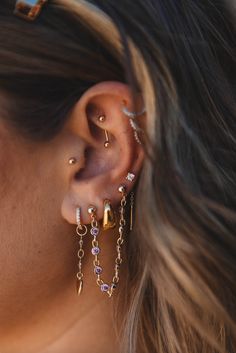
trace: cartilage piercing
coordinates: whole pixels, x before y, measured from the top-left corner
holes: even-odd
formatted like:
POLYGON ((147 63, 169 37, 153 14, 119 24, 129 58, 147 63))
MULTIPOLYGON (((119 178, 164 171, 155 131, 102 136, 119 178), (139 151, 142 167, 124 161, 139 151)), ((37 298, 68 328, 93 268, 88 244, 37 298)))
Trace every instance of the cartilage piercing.
POLYGON ((129 118, 129 121, 131 126, 134 131, 134 136, 137 143, 141 144, 141 141, 138 134, 141 130, 138 125, 136 121, 134 120, 138 117, 142 115, 146 112, 146 108, 145 107, 139 112, 133 112, 129 111, 127 107, 125 105, 125 101, 123 101, 122 111, 125 116, 129 118))
POLYGON ((77 159, 74 157, 73 157, 69 159, 68 163, 71 165, 73 165, 77 163, 77 159))
MULTIPOLYGON (((110 142, 109 135, 108 131, 106 129, 104 130, 105 138, 104 147, 107 148, 110 146, 110 142)), ((102 115, 99 115, 98 120, 98 121, 102 123, 106 120, 106 117, 103 113, 102 115)))

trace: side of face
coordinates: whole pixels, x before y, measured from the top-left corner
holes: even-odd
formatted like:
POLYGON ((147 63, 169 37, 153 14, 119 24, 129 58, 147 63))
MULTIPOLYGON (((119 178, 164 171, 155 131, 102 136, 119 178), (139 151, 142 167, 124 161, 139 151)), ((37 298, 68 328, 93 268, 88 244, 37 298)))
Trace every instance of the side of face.
MULTIPOLYGON (((21 292, 21 298, 30 291, 38 293, 39 282, 44 284, 40 288, 52 287, 58 276, 64 277, 65 281, 69 281, 74 275, 76 263, 76 249, 75 242, 72 236, 76 223, 75 210, 79 205, 82 210, 82 221, 87 224, 91 221, 87 212, 88 206, 92 204, 97 207, 98 220, 102 220, 103 212, 103 201, 108 198, 115 208, 121 199, 118 189, 120 184, 125 184, 129 193, 135 184, 126 180, 127 173, 132 172, 137 178, 143 162, 143 154, 142 147, 138 145, 134 137, 134 132, 128 119, 123 114, 121 109, 124 98, 131 107, 131 97, 128 86, 118 82, 103 82, 92 87, 81 97, 68 118, 61 132, 49 142, 34 142, 26 140, 4 122, 0 120, 0 232, 1 236, 0 259, 0 266, 5 269, 0 274, 0 280, 2 284, 0 291, 0 300, 7 302, 10 296, 14 297, 16 292, 21 292), (110 142, 109 148, 104 147, 105 129, 109 136, 110 142), (77 162, 71 166, 68 162, 71 157, 75 157, 77 162), (104 122, 98 120, 99 114, 104 114, 106 118, 104 122)), ((35 301, 38 295, 34 295, 35 301)))

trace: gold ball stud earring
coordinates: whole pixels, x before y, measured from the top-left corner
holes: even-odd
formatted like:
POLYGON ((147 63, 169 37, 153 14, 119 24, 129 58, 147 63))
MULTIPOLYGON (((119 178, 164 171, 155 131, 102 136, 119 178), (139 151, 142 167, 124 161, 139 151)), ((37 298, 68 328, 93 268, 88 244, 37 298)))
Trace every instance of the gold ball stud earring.
POLYGON ((73 158, 70 158, 68 162, 70 164, 68 165, 73 165, 77 163, 77 159, 75 157, 71 157, 73 158))
POLYGON ((104 122, 106 119, 105 115, 100 115, 98 118, 99 123, 100 122, 104 122))

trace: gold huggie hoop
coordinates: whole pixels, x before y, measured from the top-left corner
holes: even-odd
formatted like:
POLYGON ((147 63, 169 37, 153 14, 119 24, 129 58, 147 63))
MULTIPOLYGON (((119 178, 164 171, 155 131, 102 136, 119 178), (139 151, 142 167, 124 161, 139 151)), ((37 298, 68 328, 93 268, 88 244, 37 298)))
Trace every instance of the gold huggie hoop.
POLYGON ((106 230, 114 228, 116 225, 115 213, 111 204, 110 200, 106 199, 104 202, 104 208, 103 225, 103 229, 106 230))
POLYGON ((39 15, 43 7, 47 2, 49 0, 17 0, 15 7, 14 14, 28 21, 34 21, 39 15))

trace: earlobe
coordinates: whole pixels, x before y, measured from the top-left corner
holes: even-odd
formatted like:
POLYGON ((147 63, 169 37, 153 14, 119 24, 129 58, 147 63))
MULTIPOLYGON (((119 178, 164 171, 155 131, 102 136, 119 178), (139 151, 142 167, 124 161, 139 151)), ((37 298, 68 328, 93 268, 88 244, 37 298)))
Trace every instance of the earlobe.
MULTIPOLYGON (((97 216, 98 220, 103 218, 104 201, 108 199, 111 201, 112 206, 116 207, 119 201, 118 187, 122 184, 126 186, 127 194, 131 191, 140 171, 143 162, 144 154, 140 141, 137 141, 137 130, 130 121, 135 119, 127 115, 128 109, 128 105, 132 107, 131 95, 127 85, 117 82, 103 82, 92 87, 84 94, 75 106, 67 125, 67 129, 71 129, 72 133, 83 139, 86 145, 84 158, 85 158, 84 168, 76 172, 73 179, 68 181, 68 190, 62 204, 62 215, 69 223, 76 224, 75 211, 79 204, 81 208, 81 219, 84 224, 88 224, 90 220, 87 210, 89 205, 94 205, 97 210, 97 216), (124 113, 124 100, 126 103, 126 110, 124 113)), ((142 119, 146 118, 142 112, 142 119)), ((140 111, 144 109, 140 107, 140 111)))

